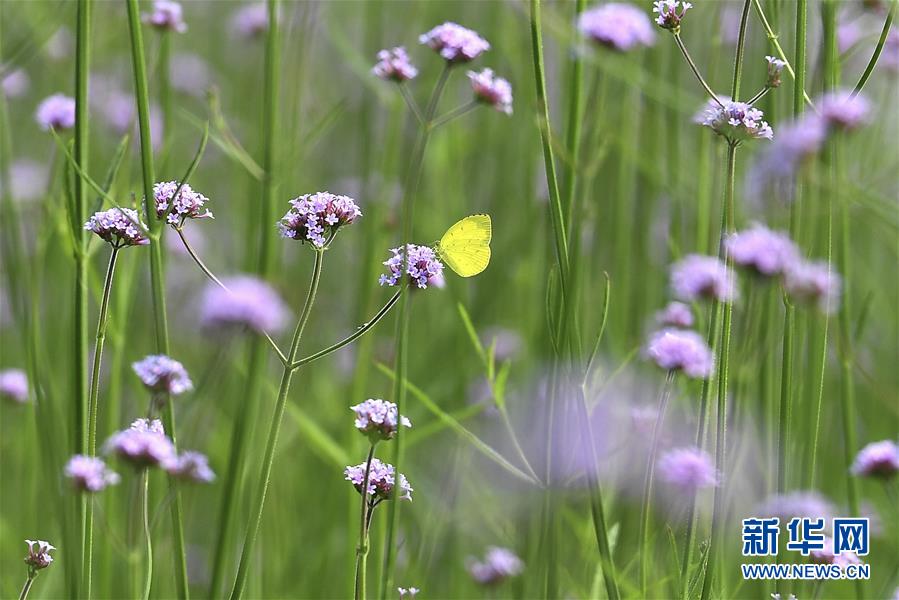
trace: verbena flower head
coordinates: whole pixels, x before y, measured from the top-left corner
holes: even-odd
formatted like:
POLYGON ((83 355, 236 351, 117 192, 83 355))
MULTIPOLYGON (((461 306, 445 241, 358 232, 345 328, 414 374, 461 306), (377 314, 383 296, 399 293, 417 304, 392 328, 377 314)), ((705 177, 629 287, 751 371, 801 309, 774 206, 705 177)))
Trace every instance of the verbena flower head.
POLYGON ((866 445, 857 455, 850 471, 855 475, 868 477, 891 478, 899 471, 899 447, 893 440, 884 440, 866 445))
POLYGON ((476 98, 480 102, 485 103, 508 115, 512 115, 512 89, 510 84, 507 80, 495 76, 493 70, 485 67, 481 72, 469 71, 467 74, 476 98))
POLYGON ((140 361, 133 363, 132 368, 146 388, 153 392, 179 395, 194 388, 192 382, 186 370, 180 362, 164 355, 150 355, 140 361))
POLYGON ((20 97, 26 93, 30 86, 30 79, 25 71, 21 69, 10 69, 0 79, 0 89, 5 97, 10 98, 16 98, 20 97))
POLYGON ((717 134, 725 138, 730 142, 735 144, 749 139, 773 139, 773 130, 764 119, 764 114, 761 110, 743 102, 734 102, 726 96, 719 96, 720 104, 713 99, 709 100, 704 109, 693 118, 697 123, 710 128, 717 134))
POLYGON ((241 37, 248 38, 255 38, 260 36, 268 30, 269 22, 267 8, 265 4, 261 2, 255 2, 241 7, 234 12, 231 18, 231 30, 241 37))
POLYGON ((782 232, 773 231, 760 224, 754 224, 751 228, 729 235, 725 241, 725 246, 734 263, 748 269, 759 275, 770 277, 780 276, 784 274, 800 261, 800 252, 798 248, 788 235, 782 232))
POLYGON ((665 308, 656 314, 656 322, 661 325, 666 326, 685 328, 693 327, 694 319, 690 306, 681 302, 670 302, 665 308))
POLYGON ((820 151, 828 135, 828 127, 826 121, 817 115, 811 113, 807 113, 799 119, 779 128, 778 135, 766 149, 750 174, 750 183, 753 188, 760 189, 769 183, 789 182, 808 159, 820 151))
POLYGON ((378 60, 372 70, 375 75, 381 79, 398 82, 402 82, 410 80, 416 77, 418 73, 417 69, 411 62, 404 47, 395 47, 391 49, 383 49, 378 52, 377 57, 378 60))
POLYGON ((692 8, 692 4, 688 2, 680 2, 677 0, 657 0, 654 4, 653 12, 658 14, 655 22, 664 29, 667 29, 675 33, 679 32, 681 22, 687 11, 692 8))
POLYGON ((287 307, 276 291, 263 281, 249 276, 237 276, 223 279, 222 283, 229 289, 226 290, 215 284, 209 284, 203 294, 200 320, 203 326, 212 328, 247 327, 258 332, 276 333, 284 328, 289 314, 287 307))
POLYGON ((857 554, 850 551, 841 551, 839 555, 835 554, 833 539, 827 535, 824 539, 824 548, 810 550, 809 557, 812 562, 820 564, 830 564, 845 567, 849 565, 857 565, 862 563, 857 554))
POLYGON ((703 337, 693 331, 668 328, 656 332, 652 334, 645 350, 646 356, 662 368, 669 371, 681 371, 689 377, 705 379, 712 375, 714 364, 714 359, 712 353, 703 337))
POLYGON ((27 376, 25 372, 19 369, 7 369, 0 372, 0 396, 8 399, 20 404, 27 402, 29 397, 29 388, 27 376))
POLYGON ((487 550, 483 561, 470 559, 467 566, 469 573, 476 582, 483 585, 495 585, 511 577, 519 575, 524 570, 524 564, 514 552, 506 548, 491 546, 487 550))
POLYGON ((871 110, 871 106, 868 100, 862 95, 857 95, 853 97, 851 92, 847 90, 839 90, 825 95, 819 100, 818 105, 821 116, 831 127, 847 131, 856 129, 869 121, 871 110))
POLYGON ((683 301, 690 302, 702 299, 713 299, 723 302, 731 302, 736 298, 737 290, 733 273, 729 272, 725 264, 716 257, 692 254, 671 266, 670 283, 674 296, 683 301))
POLYGON ((664 453, 659 460, 657 466, 661 478, 671 485, 685 492, 693 492, 701 488, 714 487, 719 484, 719 476, 710 455, 703 450, 693 447, 673 449, 664 453))
MULTIPOLYGON (((407 273, 409 282, 422 289, 426 288, 430 285, 436 285, 440 287, 444 268, 435 251, 431 247, 407 244, 406 248, 408 252, 407 273)), ((388 269, 388 273, 380 276, 379 283, 383 286, 396 286, 401 281, 404 259, 402 248, 395 248, 390 250, 392 256, 383 263, 388 269)))
MULTIPOLYGON (((383 462, 376 458, 372 458, 368 486, 368 496, 373 500, 386 500, 390 498, 395 484, 395 471, 394 466, 383 462)), ((347 466, 344 473, 346 480, 351 482, 358 492, 362 493, 366 467, 366 463, 354 466, 347 466)), ((396 496, 400 500, 412 500, 411 494, 413 490, 404 475, 399 474, 399 489, 396 496)))
POLYGON ((28 547, 28 554, 23 561, 29 566, 29 571, 32 576, 35 571, 47 568, 54 561, 50 553, 57 548, 46 541, 40 540, 25 540, 25 541, 28 547))
POLYGON ((786 62, 773 56, 766 56, 765 59, 767 63, 767 75, 766 86, 770 88, 776 88, 780 86, 782 82, 781 77, 782 72, 786 65, 786 62))
POLYGON ((833 314, 839 307, 842 284, 839 274, 833 271, 828 263, 822 262, 799 261, 787 270, 784 284, 786 290, 794 300, 807 303, 813 304, 825 314, 833 314))
POLYGON ((64 471, 66 477, 72 480, 72 484, 77 490, 92 493, 100 492, 108 486, 117 484, 120 480, 119 475, 110 470, 101 458, 79 455, 75 455, 68 462, 64 471))
POLYGON ((136 419, 129 428, 118 432, 109 438, 105 445, 105 452, 114 454, 139 468, 167 465, 177 457, 174 445, 165 434, 161 420, 136 419))
POLYGON ((139 227, 146 228, 135 209, 115 207, 104 211, 96 212, 84 225, 84 229, 92 232, 116 248, 139 245, 148 245, 150 241, 139 227))
POLYGON ((161 218, 168 210, 174 194, 178 191, 178 196, 174 198, 173 207, 167 217, 167 222, 176 227, 181 227, 187 219, 214 218, 212 212, 203 207, 209 201, 207 197, 193 190, 189 184, 182 185, 179 192, 179 182, 175 181, 155 183, 153 190, 157 217, 161 218))
POLYGON ((35 118, 39 126, 44 130, 48 130, 53 129, 57 131, 61 131, 71 129, 75 124, 75 99, 61 94, 54 94, 43 100, 39 105, 35 114, 35 118))
POLYGON ((413 587, 408 588, 398 587, 397 590, 399 594, 400 599, 407 598, 405 597, 414 598, 420 591, 420 589, 413 587))
POLYGON ((181 479, 201 483, 209 483, 215 480, 215 474, 209 466, 208 459, 204 454, 193 451, 185 451, 165 462, 162 466, 167 473, 181 479))
POLYGON ((355 425, 358 430, 369 437, 374 442, 392 439, 396 434, 399 425, 412 428, 410 420, 404 416, 397 418, 398 413, 396 404, 379 399, 369 399, 364 402, 350 408, 356 414, 355 425))
POLYGON ((183 33, 187 31, 187 26, 183 20, 183 12, 180 3, 169 0, 155 0, 153 4, 153 9, 152 13, 142 15, 144 22, 152 26, 157 29, 167 31, 174 31, 178 33, 183 33))
POLYGON ((419 42, 438 52, 442 58, 451 64, 469 62, 490 49, 490 44, 477 33, 458 24, 451 22, 447 22, 435 27, 419 37, 419 42))
POLYGON ((654 44, 655 34, 651 23, 645 12, 630 4, 611 2, 584 11, 579 17, 577 26, 582 35, 601 45, 614 50, 624 52, 644 46, 648 47, 654 44))
POLYGON ((302 242, 310 241, 316 248, 322 248, 340 227, 351 224, 362 215, 354 200, 347 196, 335 195, 328 192, 316 192, 318 193, 304 195, 290 201, 292 207, 278 223, 282 237, 298 240, 302 242))

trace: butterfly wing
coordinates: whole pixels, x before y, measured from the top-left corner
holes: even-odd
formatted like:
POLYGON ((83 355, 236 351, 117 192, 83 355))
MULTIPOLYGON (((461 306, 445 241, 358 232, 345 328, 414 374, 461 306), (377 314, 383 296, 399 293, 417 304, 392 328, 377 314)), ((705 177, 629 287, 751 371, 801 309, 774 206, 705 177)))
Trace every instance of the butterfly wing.
POLYGON ((440 241, 438 247, 440 256, 452 270, 462 277, 470 277, 478 274, 485 270, 489 263, 491 255, 490 242, 492 238, 492 224, 490 216, 485 214, 479 214, 463 218, 448 229, 440 241))

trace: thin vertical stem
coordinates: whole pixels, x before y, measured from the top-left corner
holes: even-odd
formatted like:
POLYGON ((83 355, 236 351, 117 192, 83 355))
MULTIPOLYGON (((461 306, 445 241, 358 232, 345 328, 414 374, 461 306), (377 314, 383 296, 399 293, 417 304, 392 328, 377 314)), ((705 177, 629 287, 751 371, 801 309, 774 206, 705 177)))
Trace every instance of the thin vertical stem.
POLYGON ((277 399, 270 425, 263 463, 263 468, 257 487, 257 492, 241 555, 237 574, 230 597, 233 600, 241 598, 245 589, 250 560, 261 523, 267 490, 270 483, 273 461, 294 370, 290 365, 296 358, 301 340, 317 294, 322 268, 324 249, 315 249, 315 259, 311 282, 293 338, 288 356, 288 362, 283 371, 277 399))
POLYGON ((890 1, 890 8, 885 19, 879 39, 874 51, 862 75, 853 89, 852 96, 858 95, 864 87, 873 72, 876 65, 881 55, 890 33, 897 6, 897 0, 890 1))
MULTIPOLYGON (((569 160, 566 164, 563 182, 562 202, 567 232, 572 230, 572 216, 577 179, 580 163, 579 154, 583 117, 583 108, 584 102, 582 89, 584 76, 582 53, 578 47, 574 52, 568 84, 568 117, 565 140, 569 160)), ((575 12, 573 21, 577 22, 579 16, 586 6, 586 0, 575 0, 575 12)), ((576 244, 577 236, 573 235, 574 241, 570 243, 576 244)))
POLYGON ((782 347, 782 368, 777 437, 777 467, 776 490, 780 494, 786 490, 787 480, 787 441, 790 437, 790 433, 792 417, 792 389, 793 367, 793 343, 795 331, 794 313, 795 309, 789 299, 784 294, 785 317, 782 347))
POLYGON ((145 469, 141 476, 142 482, 142 514, 141 516, 146 546, 145 545, 147 567, 146 568, 145 583, 143 593, 143 600, 149 600, 153 575, 153 554, 152 541, 149 516, 149 469, 145 469))
MULTIPOLYGON (((169 142, 171 141, 174 130, 174 125, 172 105, 172 91, 170 77, 171 51, 171 34, 168 30, 164 29, 159 32, 159 64, 157 70, 157 76, 159 84, 159 92, 163 121, 163 132, 164 148, 170 148, 169 142)), ((162 162, 167 162, 164 157, 162 162)))
MULTIPOLYGON (((161 354, 169 355, 169 344, 165 300, 165 287, 161 229, 166 225, 157 218, 155 209, 152 205, 154 177, 153 154, 149 122, 149 95, 147 82, 146 63, 138 0, 126 0, 131 47, 132 62, 140 139, 142 178, 146 216, 151 235, 155 241, 150 244, 150 261, 152 305, 157 351, 161 354)), ((170 477, 169 485, 174 495, 171 505, 171 514, 173 535, 176 589, 179 599, 189 597, 181 499, 174 480, 170 477)), ((173 442, 177 444, 176 430, 172 403, 166 400, 163 415, 166 429, 173 442)))
POLYGON ((360 494, 361 498, 359 544, 357 548, 356 559, 355 581, 354 596, 355 600, 364 600, 366 596, 366 572, 368 549, 368 534, 370 519, 369 510, 369 496, 368 491, 371 465, 375 449, 375 444, 371 444, 366 461, 366 466, 360 494))
POLYGON ((26 600, 34 581, 35 576, 30 573, 24 584, 19 596, 19 600, 26 600))

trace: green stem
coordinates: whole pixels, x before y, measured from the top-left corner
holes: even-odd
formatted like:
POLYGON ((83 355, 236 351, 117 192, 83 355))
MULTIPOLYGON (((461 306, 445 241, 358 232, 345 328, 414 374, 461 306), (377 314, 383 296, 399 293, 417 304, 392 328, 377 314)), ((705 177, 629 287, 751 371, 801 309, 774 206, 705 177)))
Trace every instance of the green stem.
POLYGON ((640 527, 640 587, 642 596, 646 599, 648 590, 648 579, 650 564, 650 534, 649 530, 651 515, 651 505, 652 487, 656 457, 658 451, 660 432, 670 398, 676 371, 670 370, 667 374, 662 390, 658 407, 658 413, 653 427, 651 444, 644 479, 640 527))
POLYGON ((795 309, 789 299, 784 295, 785 318, 782 347, 782 368, 779 411, 777 438, 777 468, 776 491, 781 494, 786 490, 787 472, 787 441, 790 437, 790 433, 792 417, 793 344, 795 329, 795 309))
POLYGON ((873 72, 876 65, 881 55, 886 42, 890 33, 897 5, 897 0, 893 0, 890 4, 890 8, 887 14, 878 42, 872 55, 862 75, 853 90, 852 95, 853 97, 859 94, 862 90, 873 72))
MULTIPOLYGON (((575 50, 572 62, 568 93, 568 117, 565 140, 567 153, 569 160, 565 165, 563 182, 562 203, 567 231, 572 231, 572 214, 576 189, 576 178, 579 166, 579 153, 583 118, 584 100, 582 91, 584 75, 582 52, 575 50)), ((579 16, 586 7, 586 0, 575 0, 575 8, 573 21, 577 22, 579 16)))
POLYGON ((24 584, 19 596, 19 600, 26 600, 30 590, 33 584, 35 577, 34 575, 29 574, 24 584))
POLYGON ((724 105, 702 75, 700 71, 689 53, 679 33, 675 33, 673 36, 677 45, 695 76, 703 88, 712 100, 714 100, 719 106, 724 107, 724 105))
MULTIPOLYGON (((257 487, 257 493, 240 558, 237 576, 231 594, 232 600, 242 597, 245 589, 247 576, 254 545, 259 531, 268 487, 270 483, 273 461, 294 370, 287 365, 283 371, 277 399, 271 422, 263 462, 263 468, 257 487)), ((315 249, 315 259, 311 282, 293 338, 288 355, 288 363, 292 363, 296 357, 302 337, 314 303, 320 280, 325 249, 315 249)))
MULTIPOLYGON (((794 88, 800 93, 799 100, 800 106, 803 101, 814 110, 816 108, 805 90, 806 72, 806 60, 805 33, 807 29, 807 19, 806 12, 807 0, 797 0, 796 43, 796 59, 795 70, 779 42, 778 37, 769 23, 759 0, 754 0, 754 5, 770 43, 774 46, 779 58, 785 62, 785 68, 794 81, 794 88)), ((794 112, 799 110, 795 106, 796 96, 794 93, 794 112)))
POLYGON ((479 101, 471 101, 462 105, 461 105, 445 114, 432 120, 428 126, 431 129, 435 129, 450 122, 455 119, 462 116, 482 105, 479 101))
MULTIPOLYGON (((149 123, 149 95, 147 82, 146 63, 138 0, 126 0, 127 6, 133 70, 139 129, 143 188, 147 223, 155 241, 150 244, 150 260, 152 304, 157 351, 161 354, 169 355, 169 344, 165 302, 165 284, 161 236, 157 234, 164 225, 157 217, 152 201, 154 177, 153 155, 149 123)), ((180 492, 176 492, 171 506, 176 588, 178 597, 186 599, 189 595, 183 525, 183 518, 180 492)), ((167 401, 164 410, 165 427, 172 440, 176 445, 176 430, 172 403, 167 401)), ((171 477, 168 483, 173 490, 176 483, 171 477)))
POLYGON ((143 594, 143 600, 149 600, 153 575, 153 553, 149 514, 149 470, 145 468, 142 477, 142 522, 146 545, 146 555, 147 565, 145 582, 143 594))
POLYGON ((357 548, 354 596, 355 600, 364 600, 366 596, 366 573, 368 549, 368 528, 370 522, 369 511, 369 500, 368 487, 372 460, 374 456, 375 444, 372 444, 368 453, 363 481, 360 493, 361 499, 359 544, 357 548))
MULTIPOLYGON (((157 74, 159 85, 160 102, 162 110, 163 124, 163 148, 167 149, 171 147, 169 143, 172 139, 174 130, 174 124, 172 104, 172 93, 170 77, 171 34, 167 29, 159 32, 159 63, 157 69, 157 74)), ((165 152, 163 156, 167 156, 169 152, 165 152)), ((170 162, 163 158, 164 163, 170 162)), ((176 193, 173 198, 177 197, 176 193)))

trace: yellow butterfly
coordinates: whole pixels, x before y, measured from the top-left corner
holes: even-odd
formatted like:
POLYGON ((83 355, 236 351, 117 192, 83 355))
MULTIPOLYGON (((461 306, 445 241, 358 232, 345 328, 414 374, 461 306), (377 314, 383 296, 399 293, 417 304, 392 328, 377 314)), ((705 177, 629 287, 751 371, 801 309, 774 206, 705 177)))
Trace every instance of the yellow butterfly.
POLYGON ((462 277, 470 277, 478 274, 485 270, 489 263, 491 255, 490 243, 492 236, 492 222, 490 216, 485 214, 478 214, 463 218, 450 227, 437 244, 436 248, 439 256, 455 273, 462 277))

